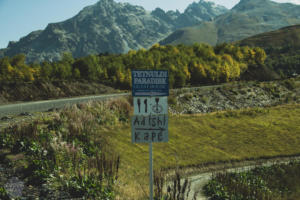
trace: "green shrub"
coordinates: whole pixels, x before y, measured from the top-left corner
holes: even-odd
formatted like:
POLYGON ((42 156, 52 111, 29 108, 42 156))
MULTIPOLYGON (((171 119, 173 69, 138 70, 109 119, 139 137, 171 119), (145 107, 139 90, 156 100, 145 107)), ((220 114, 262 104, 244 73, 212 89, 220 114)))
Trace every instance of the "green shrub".
POLYGON ((235 111, 228 111, 224 113, 224 116, 228 118, 232 117, 237 118, 239 117, 239 112, 235 111))
POLYGON ((238 92, 241 92, 239 93, 243 95, 247 94, 247 91, 243 89, 242 89, 238 92))
MULTIPOLYGON (((120 161, 119 157, 109 146, 105 136, 101 132, 102 128, 108 128, 119 123, 127 122, 132 108, 126 99, 119 99, 105 102, 98 102, 76 105, 67 108, 58 113, 55 113, 51 119, 39 119, 29 123, 18 124, 7 128, 0 133, 1 148, 8 148, 12 152, 17 153, 21 152, 25 154, 25 158, 28 164, 25 175, 30 185, 39 185, 43 183, 47 183, 55 190, 65 190, 69 192, 72 197, 92 199, 114 199, 114 184, 117 178, 120 161)), ((4 197, 4 191, 0 194, 4 197)))
POLYGON ((209 100, 208 97, 204 96, 202 96, 200 100, 201 100, 202 103, 207 104, 209 100))
POLYGON ((191 93, 187 93, 183 95, 182 99, 185 101, 189 101, 193 98, 193 94, 191 93))
POLYGON ((0 186, 0 199, 3 200, 10 200, 10 198, 4 187, 0 186))
POLYGON ((248 200, 253 199, 267 200, 270 199, 277 199, 285 196, 287 200, 289 196, 299 195, 300 184, 298 180, 299 180, 300 176, 300 162, 290 162, 292 163, 275 165, 268 167, 258 167, 250 171, 237 173, 219 173, 214 176, 204 188, 205 194, 209 197, 213 199, 248 200))
POLYGON ((256 108, 248 109, 240 111, 240 114, 245 115, 247 115, 253 117, 263 114, 269 113, 269 110, 265 108, 261 108, 257 107, 256 108))
POLYGON ((177 103, 177 98, 174 96, 168 96, 168 104, 171 105, 176 105, 177 103))
POLYGON ((294 79, 288 79, 284 81, 283 80, 283 84, 286 85, 284 86, 290 90, 292 90, 296 88, 296 83, 294 79))

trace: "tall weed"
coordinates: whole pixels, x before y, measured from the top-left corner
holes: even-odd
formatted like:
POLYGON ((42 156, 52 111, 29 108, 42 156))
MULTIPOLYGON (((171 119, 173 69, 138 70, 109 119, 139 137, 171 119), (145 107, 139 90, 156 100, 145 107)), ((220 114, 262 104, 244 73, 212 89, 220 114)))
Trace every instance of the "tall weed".
POLYGON ((30 180, 30 184, 36 184, 47 183, 50 188, 68 191, 72 197, 82 197, 92 199, 114 199, 114 184, 118 177, 118 172, 120 164, 120 156, 111 148, 102 132, 103 128, 107 127, 128 121, 130 113, 132 108, 126 99, 120 99, 103 102, 90 102, 85 104, 73 105, 53 115, 52 119, 39 119, 30 123, 18 124, 4 130, 0 135, 1 148, 8 148, 15 152, 24 152, 29 163, 29 169, 26 173, 30 180))

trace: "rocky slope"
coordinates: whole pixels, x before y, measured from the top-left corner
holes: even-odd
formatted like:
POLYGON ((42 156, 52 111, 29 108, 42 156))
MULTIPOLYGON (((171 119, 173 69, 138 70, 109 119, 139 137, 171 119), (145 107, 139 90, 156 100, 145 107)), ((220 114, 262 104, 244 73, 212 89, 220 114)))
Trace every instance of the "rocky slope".
POLYGON ((113 53, 124 53, 131 49, 148 48, 165 37, 178 28, 197 24, 203 21, 209 21, 218 15, 222 14, 228 10, 225 7, 201 0, 188 6, 184 13, 170 11, 166 12, 158 8, 150 13, 140 6, 134 6, 127 3, 117 3, 112 0, 101 0, 94 5, 85 8, 72 18, 62 22, 49 24, 45 30, 35 31, 22 38, 17 42, 10 42, 7 48, 0 50, 0 57, 7 56, 12 56, 19 53, 27 54, 27 62, 47 60, 56 60, 60 58, 61 53, 67 51, 72 53, 74 57, 78 57, 93 54, 97 54, 106 52, 113 53))
POLYGON ((232 83, 219 86, 211 86, 204 88, 202 88, 179 90, 173 93, 169 99, 169 108, 171 113, 178 114, 208 113, 212 112, 229 110, 242 109, 253 107, 264 107, 293 102, 300 103, 300 78, 296 79, 291 79, 283 81, 265 82, 258 83, 254 82, 232 84, 232 83))
POLYGON ((176 31, 159 43, 164 44, 178 44, 180 43, 191 44, 195 42, 204 42, 213 45, 224 42, 230 42, 239 40, 261 33, 278 29, 282 27, 293 25, 300 24, 300 5, 296 5, 288 3, 277 3, 270 0, 242 0, 228 12, 217 17, 212 22, 203 22, 196 26, 180 29, 176 31))

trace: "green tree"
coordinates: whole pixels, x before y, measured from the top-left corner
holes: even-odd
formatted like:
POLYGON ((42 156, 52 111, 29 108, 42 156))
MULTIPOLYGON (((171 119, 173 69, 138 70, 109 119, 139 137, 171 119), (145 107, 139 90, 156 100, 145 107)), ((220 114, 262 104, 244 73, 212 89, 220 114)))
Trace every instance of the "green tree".
POLYGON ((99 61, 99 57, 98 57, 94 55, 90 55, 90 56, 76 60, 73 65, 74 70, 77 69, 78 69, 82 78, 93 81, 96 81, 100 79, 103 73, 102 74, 102 70, 100 67, 99 61))
POLYGON ((10 61, 11 65, 16 67, 25 65, 25 62, 26 58, 25 54, 18 54, 14 56, 13 56, 10 61))
POLYGON ((61 62, 57 63, 57 68, 56 66, 57 72, 57 77, 61 79, 62 80, 70 79, 72 76, 72 69, 71 65, 66 64, 61 62))
POLYGON ((207 75, 204 67, 203 64, 199 63, 196 62, 196 61, 192 61, 194 62, 191 62, 189 66, 190 66, 191 76, 191 83, 194 84, 199 84, 205 82, 207 78, 207 75))
POLYGON ((71 65, 74 63, 74 59, 72 55, 72 53, 68 52, 63 52, 62 54, 61 63, 71 65))
POLYGON ((78 68, 75 68, 73 71, 73 77, 76 79, 80 79, 81 77, 80 72, 78 68))
POLYGON ((175 80, 173 86, 175 88, 179 88, 184 86, 185 84, 186 78, 185 74, 181 71, 176 71, 178 72, 175 72, 174 78, 175 80))
POLYGON ((51 80, 53 78, 54 74, 53 71, 54 73, 53 67, 49 62, 45 61, 41 64, 40 76, 42 79, 47 80, 51 80))

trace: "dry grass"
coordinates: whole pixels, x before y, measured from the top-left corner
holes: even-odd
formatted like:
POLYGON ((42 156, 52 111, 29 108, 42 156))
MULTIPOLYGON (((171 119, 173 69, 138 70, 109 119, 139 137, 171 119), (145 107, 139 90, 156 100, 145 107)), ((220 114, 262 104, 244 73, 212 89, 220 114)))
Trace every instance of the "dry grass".
MULTIPOLYGON (((157 143, 153 145, 154 160, 154 169, 173 169, 177 167, 184 168, 196 166, 200 166, 206 163, 215 163, 236 160, 254 159, 264 157, 270 157, 286 155, 291 155, 300 153, 300 105, 286 105, 269 108, 261 109, 250 109, 217 113, 193 115, 175 115, 169 117, 169 143, 157 143)), ((122 187, 121 195, 123 199, 143 199, 145 195, 143 191, 148 191, 148 144, 131 144, 131 132, 129 123, 115 127, 108 130, 110 136, 108 141, 121 156, 120 187, 122 187)))
MULTIPOLYGON (((154 170, 199 167, 204 166, 208 163, 220 163, 230 161, 299 154, 300 150, 300 104, 295 104, 266 108, 257 108, 234 111, 225 111, 208 114, 186 115, 169 115, 169 143, 155 143, 153 146, 154 170)), ((66 142, 70 145, 75 138, 79 139, 87 150, 92 153, 99 148, 97 144, 104 145, 100 148, 106 152, 107 158, 115 152, 120 156, 120 168, 116 185, 118 189, 118 198, 123 200, 130 199, 138 200, 147 199, 148 193, 148 171, 149 153, 147 144, 131 144, 130 116, 132 108, 127 100, 113 100, 105 103, 90 103, 72 107, 57 115, 52 119, 45 120, 50 135, 54 131, 66 138, 66 142), (90 149, 91 145, 95 149, 90 149)), ((42 129, 43 125, 38 123, 26 126, 28 130, 15 130, 20 134, 18 138, 23 136, 37 138, 37 129, 42 129)), ((91 165, 97 166, 91 161, 91 165)))

